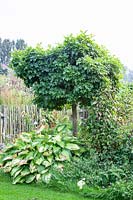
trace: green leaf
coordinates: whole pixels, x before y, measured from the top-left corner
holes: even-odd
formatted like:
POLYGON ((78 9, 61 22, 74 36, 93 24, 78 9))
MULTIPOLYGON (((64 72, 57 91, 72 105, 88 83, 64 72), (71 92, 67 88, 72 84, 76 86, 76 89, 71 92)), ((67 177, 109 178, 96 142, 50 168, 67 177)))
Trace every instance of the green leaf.
POLYGON ((65 147, 65 145, 64 141, 59 141, 61 142, 57 142, 58 145, 63 148, 65 147))
POLYGON ((13 178, 13 184, 19 183, 22 177, 19 175, 17 177, 13 178))
POLYGON ((36 174, 36 179, 38 182, 41 178, 41 174, 36 174))
POLYGON ((33 182, 36 176, 34 174, 32 175, 33 174, 29 175, 26 177, 26 183, 30 183, 33 182))
POLYGON ((43 159, 45 158, 41 157, 35 160, 36 165, 37 164, 39 165, 45 160, 43 159))
POLYGON ((19 166, 27 164, 27 160, 23 159, 24 160, 20 160, 20 162, 18 164, 19 166))
POLYGON ((39 146, 41 147, 38 147, 38 151, 41 153, 45 151, 45 148, 43 146, 39 146))
POLYGON ((14 176, 15 173, 21 169, 21 167, 19 166, 15 166, 17 167, 12 168, 11 172, 11 176, 14 176))
POLYGON ((14 166, 19 165, 19 164, 21 161, 21 159, 17 158, 19 159, 15 158, 17 159, 12 160, 12 166, 14 166))
POLYGON ((14 149, 14 145, 7 145, 5 149, 5 152, 10 151, 8 150, 14 149))
POLYGON ((38 172, 41 173, 44 169, 45 171, 45 167, 42 165, 41 165, 37 167, 38 172))
POLYGON ((21 172, 21 175, 22 177, 27 175, 31 173, 29 169, 28 168, 24 168, 21 172))
POLYGON ((59 134, 53 137, 53 141, 54 143, 59 142, 61 142, 61 136, 59 134))
POLYGON ((77 144, 67 143, 65 147, 70 150, 79 150, 80 148, 77 144))
POLYGON ((56 159, 56 160, 61 161, 67 161, 65 160, 70 161, 70 157, 71 155, 69 150, 63 150, 56 159))
POLYGON ((4 171, 5 173, 9 173, 12 169, 12 167, 7 167, 3 169, 5 170, 4 171))
POLYGON ((32 151, 28 153, 26 157, 27 160, 33 160, 34 158, 34 152, 32 151))
POLYGON ((51 155, 52 153, 52 151, 46 151, 42 154, 45 156, 46 156, 46 157, 51 155))
MULTIPOLYGON (((17 171, 13 176, 13 178, 17 177, 21 172, 23 170, 21 169, 17 171)), ((20 176, 21 176, 21 175, 20 174, 20 176)))
POLYGON ((57 146, 53 146, 53 150, 54 154, 58 153, 59 152, 61 148, 57 146))
POLYGON ((31 162, 30 165, 30 172, 33 173, 37 171, 37 166, 33 163, 35 162, 31 162))
POLYGON ((66 126, 64 125, 59 125, 57 128, 57 132, 60 132, 64 130, 66 126))
POLYGON ((52 165, 52 162, 45 161, 44 160, 42 164, 46 167, 48 167, 52 165))
POLYGON ((5 161, 14 159, 13 158, 13 156, 9 156, 11 155, 4 157, 2 161, 4 162, 5 161))
POLYGON ((20 135, 20 139, 24 142, 29 143, 31 142, 30 134, 26 134, 22 133, 24 134, 20 135))
POLYGON ((22 150, 19 154, 18 152, 19 157, 21 155, 27 155, 29 151, 27 150, 23 151, 22 150))

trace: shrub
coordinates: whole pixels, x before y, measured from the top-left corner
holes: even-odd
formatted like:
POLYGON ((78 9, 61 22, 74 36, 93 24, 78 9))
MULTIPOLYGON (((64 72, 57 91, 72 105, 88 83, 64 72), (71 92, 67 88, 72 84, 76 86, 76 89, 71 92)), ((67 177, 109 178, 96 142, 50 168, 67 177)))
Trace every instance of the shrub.
POLYGON ((79 147, 77 139, 71 136, 67 136, 63 133, 65 128, 67 130, 64 126, 59 125, 50 129, 50 128, 34 132, 27 133, 23 133, 16 139, 15 143, 7 146, 2 154, 2 165, 5 172, 10 173, 13 180, 13 184, 27 182, 25 183, 30 183, 34 181, 42 181, 47 183, 50 181, 52 169, 54 167, 61 171, 64 167, 64 163, 71 161, 72 157, 76 156, 80 156, 82 152, 82 148, 79 147))
POLYGON ((132 200, 133 198, 133 182, 127 182, 119 181, 121 182, 117 182, 117 183, 112 185, 110 188, 105 191, 105 193, 103 193, 102 197, 103 199, 114 200, 132 200))
POLYGON ((53 179, 55 179, 55 182, 59 182, 65 185, 67 181, 68 180, 72 182, 78 182, 76 181, 83 179, 81 178, 85 178, 85 181, 88 186, 94 186, 107 187, 118 181, 123 180, 132 180, 133 176, 133 172, 132 167, 131 165, 127 163, 121 165, 110 163, 112 162, 100 163, 99 160, 98 156, 96 153, 92 153, 94 154, 87 158, 82 158, 76 159, 70 162, 65 164, 64 169, 62 172, 60 172, 55 169, 54 173, 53 171, 54 176, 53 179))

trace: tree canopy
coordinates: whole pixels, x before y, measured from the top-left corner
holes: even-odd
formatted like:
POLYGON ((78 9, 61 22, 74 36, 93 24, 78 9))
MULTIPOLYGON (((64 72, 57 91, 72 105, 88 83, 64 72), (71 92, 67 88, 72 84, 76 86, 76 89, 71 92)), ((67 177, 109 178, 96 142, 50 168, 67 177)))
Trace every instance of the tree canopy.
POLYGON ((122 65, 118 59, 110 54, 105 48, 99 45, 94 41, 92 36, 85 33, 85 32, 81 32, 76 36, 70 35, 64 38, 63 43, 52 47, 50 45, 46 50, 39 46, 35 48, 29 47, 22 51, 17 51, 13 53, 12 57, 11 66, 15 71, 18 76, 23 79, 25 83, 28 87, 32 87, 35 95, 35 103, 40 107, 47 109, 62 109, 65 104, 70 104, 72 107, 72 111, 74 131, 74 135, 76 135, 77 130, 76 128, 77 124, 76 120, 77 116, 76 108, 78 104, 84 106, 90 104, 96 95, 99 95, 102 90, 107 89, 111 92, 115 92, 119 87, 119 82, 121 74, 122 65))

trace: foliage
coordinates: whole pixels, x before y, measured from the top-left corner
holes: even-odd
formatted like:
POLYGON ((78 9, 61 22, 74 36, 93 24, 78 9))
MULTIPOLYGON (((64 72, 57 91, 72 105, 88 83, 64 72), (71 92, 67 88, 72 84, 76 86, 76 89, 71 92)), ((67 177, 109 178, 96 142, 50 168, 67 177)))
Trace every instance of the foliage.
POLYGON ((10 65, 15 71, 18 77, 22 78, 24 82, 28 87, 32 87, 35 95, 35 101, 40 107, 52 109, 61 109, 64 105, 68 104, 72 105, 73 115, 72 113, 73 121, 74 133, 76 134, 77 130, 76 129, 77 124, 76 120, 77 115, 76 110, 77 104, 80 104, 81 106, 90 104, 95 96, 100 95, 98 94, 106 88, 109 92, 114 91, 119 88, 119 82, 122 66, 119 60, 113 56, 110 55, 108 51, 104 48, 98 45, 92 38, 92 37, 83 32, 82 32, 75 37, 72 35, 65 37, 63 44, 59 44, 55 47, 50 47, 45 50, 40 47, 32 48, 30 47, 23 51, 18 51, 14 52, 12 56, 12 60, 10 65))
POLYGON ((49 129, 39 130, 35 132, 26 133, 22 133, 16 140, 14 144, 10 144, 10 145, 6 147, 2 155, 2 162, 4 171, 10 173, 13 180, 13 184, 27 182, 25 183, 30 183, 34 181, 42 181, 48 183, 51 177, 51 168, 55 167, 60 170, 62 170, 66 161, 70 162, 73 156, 80 156, 82 152, 82 148, 80 148, 76 139, 71 136, 67 136, 63 133, 67 131, 66 127, 62 126, 63 125, 59 125, 54 128, 49 129))
POLYGON ((91 105, 87 108, 89 113, 88 118, 86 121, 84 121, 81 131, 80 137, 85 139, 91 146, 91 148, 94 148, 97 152, 101 154, 103 152, 111 152, 109 151, 115 148, 117 123, 115 118, 116 114, 115 110, 114 103, 115 94, 108 92, 108 90, 103 90, 97 96, 92 99, 91 105))
POLYGON ((131 83, 124 83, 121 88, 117 96, 116 101, 116 107, 117 111, 116 115, 117 119, 117 122, 122 130, 123 129, 125 128, 125 130, 132 131, 133 127, 132 125, 133 113, 133 84, 131 83))
POLYGON ((114 162, 119 161, 124 163, 124 159, 128 161, 132 151, 132 144, 133 146, 132 139, 133 135, 132 132, 133 128, 132 124, 133 110, 133 100, 132 102, 133 94, 132 85, 122 85, 121 83, 121 87, 117 94, 111 94, 106 90, 102 91, 97 97, 93 98, 92 104, 87 108, 89 113, 88 118, 83 124, 80 135, 80 137, 85 139, 90 146, 98 152, 100 158, 101 156, 101 161, 109 160, 114 162), (124 158, 125 155, 125 159, 124 158))
POLYGON ((132 200, 133 198, 133 184, 132 180, 131 182, 127 182, 122 181, 118 182, 117 183, 112 185, 111 187, 106 190, 105 191, 102 195, 102 198, 105 199, 105 198, 109 200, 132 200))
POLYGON ((132 180, 133 176, 132 165, 128 164, 130 163, 121 164, 121 165, 111 163, 101 163, 99 162, 99 158, 97 154, 93 154, 93 156, 88 158, 83 158, 77 159, 69 163, 66 163, 62 172, 59 172, 55 169, 54 173, 53 171, 54 177, 56 182, 59 182, 67 186, 66 182, 68 180, 72 182, 77 182, 77 181, 82 179, 85 178, 85 183, 90 187, 96 187, 98 186, 103 187, 107 187, 118 181, 123 180, 132 180))

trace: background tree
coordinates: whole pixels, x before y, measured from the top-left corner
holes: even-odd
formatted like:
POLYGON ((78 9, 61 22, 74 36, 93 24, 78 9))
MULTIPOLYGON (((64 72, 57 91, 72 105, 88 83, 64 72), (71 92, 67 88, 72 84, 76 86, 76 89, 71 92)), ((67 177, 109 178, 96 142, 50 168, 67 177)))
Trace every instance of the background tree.
POLYGON ((59 44, 55 47, 50 47, 45 50, 40 47, 32 48, 28 48, 23 51, 17 51, 13 54, 11 63, 11 67, 16 71, 17 76, 23 79, 25 83, 28 87, 32 87, 35 95, 35 102, 41 107, 45 109, 62 109, 65 104, 70 104, 72 107, 73 131, 74 136, 78 135, 77 134, 77 105, 84 106, 91 104, 92 100, 103 90, 107 89, 106 90, 113 95, 119 87, 119 82, 121 71, 122 66, 118 59, 110 55, 108 51, 104 48, 98 45, 92 38, 92 36, 88 35, 84 32, 82 32, 75 37, 72 35, 65 37, 63 44, 59 44))
POLYGON ((8 70, 7 69, 3 69, 0 63, 0 75, 7 75, 8 74, 8 70))
POLYGON ((10 58, 11 56, 11 52, 15 50, 21 50, 25 49, 27 45, 23 39, 19 39, 16 41, 12 40, 12 42, 10 39, 6 39, 2 40, 0 37, 0 62, 1 64, 5 64, 8 65, 9 63, 10 58))
POLYGON ((1 60, 2 58, 2 63, 7 64, 9 63, 11 50, 12 50, 12 44, 10 40, 8 39, 4 39, 2 43, 2 48, 1 46, 2 50, 2 55, 1 60))
POLYGON ((18 50, 24 50, 25 49, 27 45, 23 39, 18 39, 15 44, 15 48, 18 50))
POLYGON ((133 82, 133 70, 132 70, 125 66, 124 69, 125 67, 124 80, 126 82, 133 82))

